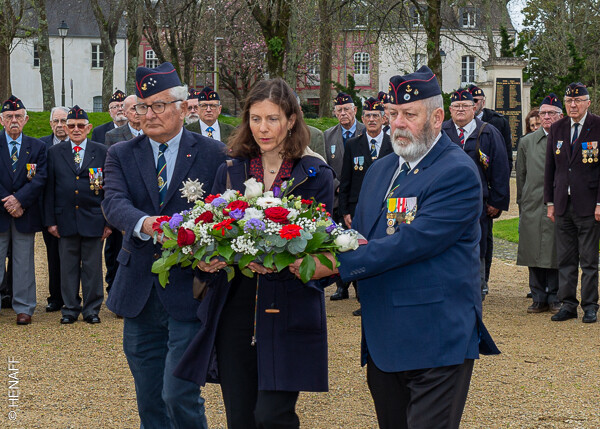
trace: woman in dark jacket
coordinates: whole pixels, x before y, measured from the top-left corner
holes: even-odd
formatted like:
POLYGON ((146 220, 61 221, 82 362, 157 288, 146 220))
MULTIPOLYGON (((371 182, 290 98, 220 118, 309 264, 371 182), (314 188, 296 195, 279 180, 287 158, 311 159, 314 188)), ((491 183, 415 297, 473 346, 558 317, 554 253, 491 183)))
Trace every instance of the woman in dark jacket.
MULTIPOLYGON (((254 263, 249 266, 257 274, 251 279, 238 272, 229 284, 226 274, 220 270, 225 264, 215 259, 210 264, 202 263, 198 267, 208 275, 208 290, 197 313, 204 326, 189 346, 176 371, 176 375, 203 385, 207 382, 220 382, 227 416, 228 428, 297 428, 300 424, 294 408, 300 391, 328 391, 326 317, 323 291, 315 282, 302 283, 286 269, 278 273, 254 263)), ((265 185, 265 190, 270 190, 293 178, 291 194, 324 203, 331 208, 333 203, 333 171, 321 158, 309 149, 310 135, 293 92, 282 79, 274 79, 257 83, 247 98, 242 115, 242 123, 228 144, 233 160, 220 166, 211 194, 225 192, 228 179, 232 188, 245 192, 244 182, 252 177, 265 185)))

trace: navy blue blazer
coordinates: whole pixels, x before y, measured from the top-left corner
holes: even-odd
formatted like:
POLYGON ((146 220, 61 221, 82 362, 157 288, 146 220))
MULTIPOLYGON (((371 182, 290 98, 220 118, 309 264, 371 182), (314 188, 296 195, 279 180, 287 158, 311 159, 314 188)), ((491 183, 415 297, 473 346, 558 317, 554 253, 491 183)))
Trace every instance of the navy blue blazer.
POLYGON ((90 187, 89 168, 104 168, 107 150, 106 146, 99 143, 88 140, 80 169, 75 163, 71 142, 63 142, 53 146, 48 152, 48 178, 45 189, 44 200, 44 226, 50 226, 57 225, 60 236, 65 237, 77 235, 84 237, 102 237, 106 223, 100 206, 104 195, 102 188, 97 194, 90 187))
POLYGON ((105 136, 107 132, 117 128, 112 120, 111 121, 94 128, 93 127, 92 133, 91 140, 104 144, 105 144, 105 136))
POLYGON ((462 364, 464 360, 477 358, 480 353, 499 353, 482 322, 479 268, 479 218, 482 208, 481 185, 476 167, 463 150, 442 133, 441 138, 420 163, 411 171, 394 192, 393 197, 417 197, 417 209, 415 219, 409 224, 396 225, 395 233, 387 235, 385 199, 388 186, 399 164, 398 156, 391 154, 376 162, 368 171, 364 181, 352 225, 370 241, 354 251, 339 254, 341 278, 346 282, 357 280, 361 299, 363 336, 363 366, 368 353, 378 368, 387 373, 462 364))
POLYGON ((135 317, 142 311, 154 286, 158 292, 158 296, 169 314, 177 320, 186 321, 196 320, 198 302, 193 297, 193 272, 190 268, 182 269, 174 266, 170 273, 170 283, 164 288, 159 284, 157 275, 151 272, 152 263, 161 256, 161 246, 153 243, 152 239, 146 241, 133 237, 133 230, 138 220, 144 216, 170 215, 190 208, 194 205, 181 196, 181 185, 183 181, 198 179, 207 193, 212 188, 217 169, 226 160, 225 145, 218 141, 192 133, 184 128, 175 166, 164 204, 160 207, 155 163, 151 146, 147 136, 140 136, 109 148, 105 166, 105 197, 101 205, 107 222, 123 233, 123 245, 116 259, 120 264, 106 304, 111 311, 126 317, 135 317))
MULTIPOLYGON (((258 390, 307 391, 326 391, 328 387, 326 314, 323 292, 316 282, 302 283, 286 269, 279 273, 259 277, 256 329, 258 364, 258 390), (265 312, 266 308, 277 307, 281 312, 275 315, 265 312)), ((230 288, 226 275, 222 272, 208 282, 208 291, 198 310, 198 317, 202 322, 202 327, 185 352, 175 372, 177 376, 203 385, 207 382, 219 382, 214 345, 218 325, 230 288)), ((295 179, 291 194, 305 198, 315 197, 316 201, 324 203, 330 208, 333 203, 333 169, 316 157, 306 156, 297 162, 292 171, 291 177, 295 179), (316 175, 309 175, 309 166, 316 169, 316 175)), ((232 188, 245 192, 243 182, 248 179, 249 161, 236 159, 229 169, 232 188)), ((224 164, 219 170, 212 193, 220 193, 226 189, 227 168, 224 164)), ((252 287, 257 281, 240 280, 249 283, 240 287, 252 287)), ((244 276, 238 272, 237 276, 244 276)))
MULTIPOLYGON (((17 230, 22 233, 34 233, 42 230, 42 215, 39 201, 43 191, 47 175, 47 150, 45 144, 37 139, 23 135, 15 173, 13 173, 12 163, 5 132, 2 128, 0 132, 0 199, 13 194, 24 210, 24 214, 20 217, 15 219, 15 225, 17 230), (27 164, 36 164, 36 173, 32 180, 27 179, 27 164)), ((4 204, 0 204, 0 232, 6 232, 10 227, 10 221, 13 217, 4 209, 4 204)))

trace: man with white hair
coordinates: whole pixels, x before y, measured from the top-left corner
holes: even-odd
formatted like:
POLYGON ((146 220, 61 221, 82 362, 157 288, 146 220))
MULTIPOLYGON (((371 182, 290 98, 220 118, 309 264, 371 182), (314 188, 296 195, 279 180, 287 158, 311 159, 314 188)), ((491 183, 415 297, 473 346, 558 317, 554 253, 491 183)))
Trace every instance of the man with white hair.
MULTIPOLYGON (((339 273, 343 281, 358 281, 362 310, 362 363, 367 365, 367 382, 373 398, 379 426, 384 429, 415 428, 458 429, 467 397, 474 361, 481 353, 499 353, 481 320, 479 268, 479 218, 482 208, 481 184, 476 166, 468 156, 441 131, 444 118, 443 101, 439 84, 430 69, 425 66, 410 75, 391 77, 389 90, 390 100, 389 110, 393 148, 397 156, 389 155, 373 164, 365 176, 352 226, 369 240, 355 250, 339 254, 339 273)), ((316 278, 332 274, 332 270, 322 265, 316 258, 316 278)), ((300 260, 289 269, 298 274, 300 260)))
POLYGON ((107 132, 126 124, 127 120, 124 109, 124 101, 126 96, 124 92, 117 90, 111 97, 109 104, 109 113, 112 119, 112 120, 93 129, 91 141, 94 141, 105 144, 105 136, 107 132))
POLYGON ((42 230, 41 206, 39 202, 45 183, 47 171, 46 167, 47 151, 45 144, 39 140, 23 135, 23 128, 29 119, 23 102, 13 95, 3 103, 0 115, 0 119, 4 129, 0 134, 0 157, 1 161, 0 176, 0 262, 0 282, 6 273, 4 265, 9 244, 12 246, 13 276, 13 293, 12 306, 17 316, 16 321, 17 325, 29 325, 36 306, 36 292, 34 258, 34 243, 35 233, 42 230))
POLYGON ((139 102, 135 105, 144 134, 133 139, 110 147, 105 166, 105 196, 102 207, 108 223, 123 232, 123 245, 118 257, 119 267, 106 303, 110 310, 124 317, 123 346, 135 383, 139 416, 144 429, 185 428, 207 428, 207 423, 204 414, 204 403, 197 384, 175 378, 173 372, 187 346, 200 328, 200 322, 195 315, 200 303, 193 298, 193 269, 174 267, 170 270, 170 283, 164 288, 160 285, 157 275, 151 272, 152 263, 161 256, 161 243, 152 243, 153 225, 158 217, 191 209, 193 204, 181 196, 182 181, 198 180, 205 191, 211 189, 217 169, 225 160, 225 145, 219 141, 190 132, 183 125, 187 109, 187 87, 182 85, 172 64, 164 63, 154 69, 139 67, 136 73, 136 94, 139 102))

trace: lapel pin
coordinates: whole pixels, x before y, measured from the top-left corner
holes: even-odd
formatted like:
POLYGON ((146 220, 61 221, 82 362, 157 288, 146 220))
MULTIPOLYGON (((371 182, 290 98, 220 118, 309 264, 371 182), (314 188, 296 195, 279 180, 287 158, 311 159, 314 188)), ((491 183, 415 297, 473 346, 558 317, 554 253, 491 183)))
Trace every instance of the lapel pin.
POLYGON ((419 171, 418 167, 417 169, 413 170, 415 171, 412 173, 416 175, 419 171))
POLYGON ((191 157, 191 154, 187 154, 186 157, 189 158, 191 157))

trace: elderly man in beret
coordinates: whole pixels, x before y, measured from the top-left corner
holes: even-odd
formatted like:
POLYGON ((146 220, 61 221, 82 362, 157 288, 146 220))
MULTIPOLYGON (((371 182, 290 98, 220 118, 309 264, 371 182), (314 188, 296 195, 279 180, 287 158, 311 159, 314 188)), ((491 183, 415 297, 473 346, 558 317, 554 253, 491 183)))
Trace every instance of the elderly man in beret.
POLYGON ((387 93, 383 91, 380 91, 377 98, 379 102, 383 105, 384 111, 384 115, 383 132, 388 135, 390 135, 391 126, 388 124, 390 123, 388 109, 389 111, 389 98, 387 93))
POLYGON ((36 305, 36 292, 34 258, 34 234, 42 229, 41 207, 39 203, 45 183, 47 171, 47 146, 39 140, 23 135, 23 128, 29 119, 23 102, 13 95, 3 103, 0 115, 0 121, 5 129, 0 134, 0 156, 2 163, 0 170, 0 260, 0 280, 4 277, 5 271, 4 263, 9 245, 12 245, 13 279, 13 292, 12 307, 17 315, 16 324, 21 325, 30 325, 36 305))
POLYGON ((210 87, 205 87, 200 91, 196 91, 192 98, 197 101, 196 107, 192 104, 197 110, 190 110, 188 106, 189 117, 193 119, 193 114, 197 114, 199 119, 188 124, 186 127, 189 131, 195 132, 203 135, 226 143, 230 135, 234 129, 234 127, 218 120, 222 110, 219 94, 210 87))
MULTIPOLYGON (((412 428, 458 429, 467 397, 474 361, 482 353, 500 353, 482 323, 479 272, 479 219, 482 208, 481 181, 475 163, 441 130, 444 117, 441 90, 434 74, 425 66, 413 74, 391 77, 389 92, 392 141, 395 155, 389 155, 373 164, 365 177, 352 225, 369 240, 355 250, 339 254, 339 273, 344 281, 358 280, 362 309, 362 363, 367 365, 367 382, 373 397, 379 426, 385 429, 412 428)), ((317 260, 316 278, 333 272, 317 260)), ((300 260, 290 267, 297 274, 300 260)))
POLYGON ((125 93, 119 90, 117 90, 111 97, 109 104, 109 113, 112 119, 112 120, 93 129, 92 134, 92 140, 100 143, 105 144, 105 137, 106 133, 127 123, 127 118, 125 114, 123 103, 126 97, 125 93))
POLYGON ((519 241, 517 257, 517 265, 528 266, 529 276, 529 284, 533 302, 527 309, 527 313, 538 313, 549 311, 555 314, 560 310, 560 302, 557 297, 558 287, 558 274, 554 224, 546 215, 546 208, 543 198, 545 164, 547 145, 547 137, 553 123, 562 118, 562 103, 555 94, 551 93, 543 99, 539 112, 542 126, 535 131, 523 137, 520 141, 516 166, 516 184, 517 194, 516 201, 519 207, 519 241))
POLYGON ((547 215, 556 225, 557 258, 559 275, 558 298, 562 303, 561 310, 550 318, 554 321, 562 321, 577 318, 577 306, 581 306, 584 312, 582 323, 593 323, 597 322, 598 298, 598 250, 600 235, 600 164, 599 160, 600 124, 600 117, 589 112, 590 96, 586 86, 579 82, 575 82, 568 85, 565 92, 564 100, 567 116, 552 124, 548 136, 546 156, 544 186, 544 201, 547 205, 547 215), (581 267, 581 303, 576 297, 579 267, 581 267))
POLYGON ((451 119, 444 122, 442 128, 451 140, 460 146, 473 160, 478 169, 483 191, 483 208, 480 219, 482 235, 480 242, 480 257, 481 289, 482 301, 488 293, 485 268, 485 258, 487 247, 487 236, 490 219, 494 217, 502 210, 508 210, 510 195, 509 168, 502 137, 496 128, 475 117, 475 106, 473 98, 469 91, 465 89, 460 89, 452 93, 450 108, 451 119))
POLYGON ((117 259, 120 264, 106 305, 111 311, 124 317, 123 339, 125 352, 135 383, 139 415, 144 429, 185 428, 207 428, 204 412, 204 403, 197 384, 175 378, 173 372, 187 346, 200 328, 200 323, 196 316, 199 302, 194 299, 192 268, 173 267, 170 272, 170 281, 164 289, 151 271, 153 262, 161 255, 161 243, 154 243, 152 239, 154 223, 159 216, 169 215, 191 209, 193 205, 181 194, 182 182, 197 180, 205 191, 212 188, 216 170, 225 160, 225 146, 219 141, 193 133, 183 127, 187 106, 187 87, 182 84, 172 64, 164 63, 153 69, 138 67, 136 74, 136 93, 138 100, 136 108, 144 135, 109 147, 105 171, 105 197, 102 207, 108 223, 123 232, 123 245, 117 259))
POLYGON ((104 194, 103 187, 103 171, 106 155, 106 145, 88 140, 87 136, 92 127, 89 122, 87 113, 76 105, 69 110, 67 117, 67 132, 70 139, 53 146, 48 152, 48 180, 45 188, 44 205, 44 221, 49 233, 58 239, 61 269, 61 293, 63 300, 61 324, 73 324, 81 313, 86 322, 92 324, 100 323, 99 312, 104 298, 102 275, 102 249, 103 241, 111 232, 102 214, 101 203, 104 194), (83 307, 79 293, 80 283, 83 297, 83 307))

